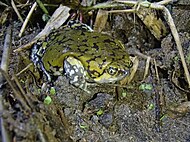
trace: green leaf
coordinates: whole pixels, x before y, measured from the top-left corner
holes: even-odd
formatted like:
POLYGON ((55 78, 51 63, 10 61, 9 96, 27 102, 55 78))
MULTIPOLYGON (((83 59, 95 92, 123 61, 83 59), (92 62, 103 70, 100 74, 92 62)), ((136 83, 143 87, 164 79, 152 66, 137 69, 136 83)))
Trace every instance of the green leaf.
POLYGON ((55 95, 56 93, 56 91, 54 87, 51 87, 50 90, 50 95, 55 95))
POLYGON ((87 129, 89 127, 86 125, 82 125, 81 123, 80 128, 83 129, 87 129))
POLYGON ((51 97, 49 96, 47 96, 44 100, 44 104, 49 105, 52 101, 51 97))
POLYGON ((151 103, 148 107, 149 111, 150 110, 154 109, 154 104, 151 103))
POLYGON ((103 110, 101 109, 99 109, 96 114, 99 116, 103 114, 103 110))
POLYGON ((144 90, 142 91, 148 90, 152 90, 153 88, 152 84, 144 84, 146 83, 142 84, 139 86, 139 90, 144 90))

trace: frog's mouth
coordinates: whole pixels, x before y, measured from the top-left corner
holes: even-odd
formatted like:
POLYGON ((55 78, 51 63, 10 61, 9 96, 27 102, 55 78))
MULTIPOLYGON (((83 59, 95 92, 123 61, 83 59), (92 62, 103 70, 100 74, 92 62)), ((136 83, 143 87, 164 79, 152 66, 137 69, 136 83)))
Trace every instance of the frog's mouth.
POLYGON ((122 70, 118 71, 118 74, 113 76, 114 75, 107 74, 109 73, 104 73, 99 77, 94 79, 95 82, 100 83, 115 83, 116 81, 120 81, 121 80, 129 74, 129 70, 122 70))

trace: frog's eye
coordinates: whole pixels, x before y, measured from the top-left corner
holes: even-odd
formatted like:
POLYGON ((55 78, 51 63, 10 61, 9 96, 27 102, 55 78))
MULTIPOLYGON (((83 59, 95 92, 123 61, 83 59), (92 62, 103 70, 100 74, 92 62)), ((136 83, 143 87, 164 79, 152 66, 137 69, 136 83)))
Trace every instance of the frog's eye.
POLYGON ((117 72, 117 68, 109 67, 108 69, 108 73, 111 75, 115 75, 117 72))

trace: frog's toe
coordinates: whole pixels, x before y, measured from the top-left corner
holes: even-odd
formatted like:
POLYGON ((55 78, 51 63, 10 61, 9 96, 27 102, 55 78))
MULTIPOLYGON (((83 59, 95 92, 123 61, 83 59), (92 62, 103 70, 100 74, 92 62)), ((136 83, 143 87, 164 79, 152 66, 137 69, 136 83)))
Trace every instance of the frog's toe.
POLYGON ((80 84, 79 88, 83 90, 89 94, 91 94, 91 91, 88 89, 89 83, 85 82, 81 84, 80 84))

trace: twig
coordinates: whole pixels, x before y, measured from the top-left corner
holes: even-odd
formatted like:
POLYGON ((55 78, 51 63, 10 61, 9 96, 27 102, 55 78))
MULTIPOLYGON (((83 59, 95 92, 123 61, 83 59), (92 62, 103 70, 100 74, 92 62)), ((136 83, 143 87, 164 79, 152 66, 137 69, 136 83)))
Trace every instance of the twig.
MULTIPOLYGON (((16 74, 16 76, 18 76, 30 68, 33 64, 34 63, 31 63, 26 66, 26 67, 16 74)), ((13 78, 10 79, 13 80, 13 78)))
MULTIPOLYGON (((3 51, 2 59, 1 64, 1 69, 7 72, 8 68, 9 58, 9 54, 11 46, 12 32, 12 25, 10 25, 7 29, 6 38, 5 36, 3 51)), ((0 120, 1 130, 2 142, 10 142, 9 136, 9 132, 8 134, 6 127, 5 129, 5 123, 3 118, 1 115, 0 120)), ((2 113, 4 111, 3 100, 3 96, 5 93, 3 89, 1 88, 0 91, 0 112, 2 113)), ((0 88, 4 82, 4 78, 1 72, 0 75, 0 88)))
POLYGON ((121 6, 125 6, 125 4, 118 3, 111 1, 112 2, 108 2, 100 3, 90 7, 84 7, 84 10, 91 10, 95 9, 108 8, 112 8, 121 6))
POLYGON ((43 3, 39 0, 36 0, 36 1, 45 14, 49 14, 46 8, 43 3))
POLYGON ((160 5, 165 5, 171 2, 173 2, 173 0, 164 0, 156 3, 160 5))
POLYGON ((145 80, 145 79, 148 74, 148 69, 149 71, 151 57, 148 57, 146 61, 145 72, 144 70, 143 80, 145 80))
POLYGON ((18 3, 17 8, 23 8, 27 6, 31 6, 30 1, 28 1, 24 4, 19 4, 18 3))
POLYGON ((14 74, 13 73, 13 78, 21 93, 23 98, 25 99, 25 103, 26 101, 30 108, 31 108, 32 105, 30 100, 29 99, 26 95, 26 93, 23 89, 16 75, 14 74))
POLYGON ((2 58, 1 65, 1 69, 2 69, 7 72, 8 68, 9 60, 11 45, 12 41, 11 43, 12 37, 12 26, 9 26, 7 29, 7 33, 4 41, 4 45, 2 58))
POLYGON ((46 141, 45 137, 40 128, 37 128, 37 133, 39 137, 39 140, 42 142, 46 142, 46 141))
POLYGON ((188 70, 187 65, 185 61, 184 53, 183 52, 181 43, 178 32, 177 31, 176 27, 172 18, 169 11, 165 6, 163 10, 165 11, 165 12, 168 19, 166 20, 170 21, 168 23, 170 27, 171 31, 177 45, 177 48, 180 55, 182 64, 184 69, 185 75, 190 89, 190 75, 188 70))
POLYGON ((32 7, 27 16, 21 28, 19 35, 19 37, 21 37, 24 31, 31 16, 37 5, 37 3, 35 2, 32 7))
POLYGON ((21 16, 14 2, 14 0, 11 0, 11 4, 15 12, 22 23, 24 22, 24 21, 21 16))
POLYGON ((154 64, 155 68, 156 75, 158 83, 159 84, 160 84, 160 80, 158 72, 157 64, 155 59, 153 59, 154 64))
POLYGON ((0 5, 7 7, 8 7, 8 5, 0 1, 0 5))
POLYGON ((10 86, 13 91, 14 94, 16 99, 21 103, 25 110, 30 111, 31 109, 30 108, 26 103, 26 102, 22 97, 19 91, 16 90, 15 87, 10 78, 6 72, 4 70, 0 69, 0 71, 5 79, 6 79, 7 82, 10 86))
POLYGON ((115 13, 128 12, 128 13, 131 12, 135 12, 135 9, 128 9, 124 10, 112 10, 107 12, 110 13, 115 13))
MULTIPOLYGON (((163 0, 159 2, 153 3, 151 3, 147 1, 141 1, 143 2, 136 1, 132 1, 122 0, 124 1, 120 0, 114 0, 115 2, 124 3, 128 5, 135 5, 139 3, 141 5, 139 6, 147 7, 151 4, 152 6, 152 4, 161 5, 165 5, 171 2, 173 2, 173 0, 163 0)), ((152 8, 151 6, 150 8, 152 8)))

